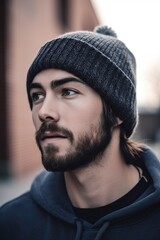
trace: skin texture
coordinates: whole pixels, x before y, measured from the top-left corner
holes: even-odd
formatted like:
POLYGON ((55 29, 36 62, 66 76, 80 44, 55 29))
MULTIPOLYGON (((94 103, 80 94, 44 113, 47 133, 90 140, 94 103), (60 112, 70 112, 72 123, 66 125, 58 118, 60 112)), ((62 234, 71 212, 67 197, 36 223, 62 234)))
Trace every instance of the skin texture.
POLYGON ((121 197, 133 188, 137 183, 139 179, 139 175, 134 167, 126 164, 121 154, 119 146, 119 137, 120 131, 118 125, 122 122, 118 119, 118 124, 111 129, 111 133, 105 126, 103 116, 103 105, 100 96, 91 88, 82 81, 73 75, 65 71, 53 69, 49 69, 43 71, 36 75, 31 86, 30 94, 33 102, 32 115, 33 121, 36 131, 36 140, 42 154, 42 160, 45 167, 50 170, 56 171, 60 170, 64 172, 67 192, 73 205, 77 207, 96 207, 108 204, 116 200, 121 197), (75 154, 79 151, 80 153, 91 148, 92 144, 92 151, 81 158, 80 154, 76 159, 75 154), (95 148, 95 143, 100 147, 105 142, 103 148, 94 153, 95 157, 90 157, 91 153, 95 148), (72 167, 68 167, 72 161, 72 167), (65 157, 70 154, 69 158, 65 157), (78 166, 76 161, 79 161, 78 166))

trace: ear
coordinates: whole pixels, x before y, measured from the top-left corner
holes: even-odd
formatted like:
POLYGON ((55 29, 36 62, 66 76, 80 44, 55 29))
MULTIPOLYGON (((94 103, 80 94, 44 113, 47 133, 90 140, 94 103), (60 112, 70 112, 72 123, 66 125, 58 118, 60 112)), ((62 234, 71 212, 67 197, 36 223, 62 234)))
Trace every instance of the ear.
POLYGON ((124 122, 119 118, 117 116, 117 121, 116 126, 118 126, 122 124, 124 122))

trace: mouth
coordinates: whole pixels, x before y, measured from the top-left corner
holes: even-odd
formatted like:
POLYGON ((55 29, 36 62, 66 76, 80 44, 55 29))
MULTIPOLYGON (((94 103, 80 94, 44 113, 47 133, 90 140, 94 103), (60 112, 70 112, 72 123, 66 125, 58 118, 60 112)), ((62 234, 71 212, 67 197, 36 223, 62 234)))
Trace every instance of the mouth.
POLYGON ((44 141, 46 139, 64 139, 68 138, 64 135, 57 132, 53 132, 47 131, 43 133, 41 137, 41 140, 44 141))

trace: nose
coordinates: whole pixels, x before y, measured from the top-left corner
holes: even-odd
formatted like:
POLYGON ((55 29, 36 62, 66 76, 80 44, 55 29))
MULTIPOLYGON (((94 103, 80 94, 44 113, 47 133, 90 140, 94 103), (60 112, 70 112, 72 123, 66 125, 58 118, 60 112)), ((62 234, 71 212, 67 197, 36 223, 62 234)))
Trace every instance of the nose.
POLYGON ((45 121, 46 119, 50 119, 54 121, 54 122, 58 122, 60 118, 59 112, 58 111, 58 107, 57 103, 54 102, 53 99, 50 99, 46 98, 43 103, 40 109, 39 110, 38 116, 41 122, 45 121))

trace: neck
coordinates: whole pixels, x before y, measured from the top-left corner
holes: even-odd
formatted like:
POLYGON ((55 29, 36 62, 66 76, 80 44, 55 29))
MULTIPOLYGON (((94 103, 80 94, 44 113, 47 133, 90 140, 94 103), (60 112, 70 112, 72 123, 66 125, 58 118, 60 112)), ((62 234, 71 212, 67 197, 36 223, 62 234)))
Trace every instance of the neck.
POLYGON ((113 134, 112 139, 110 143, 99 162, 90 166, 83 168, 70 172, 66 172, 64 173, 67 191, 73 206, 81 208, 91 208, 103 206, 111 203, 118 199, 124 195, 128 192, 138 183, 139 179, 139 175, 136 169, 131 165, 127 165, 121 155, 119 148, 119 140, 116 130, 113 134))

